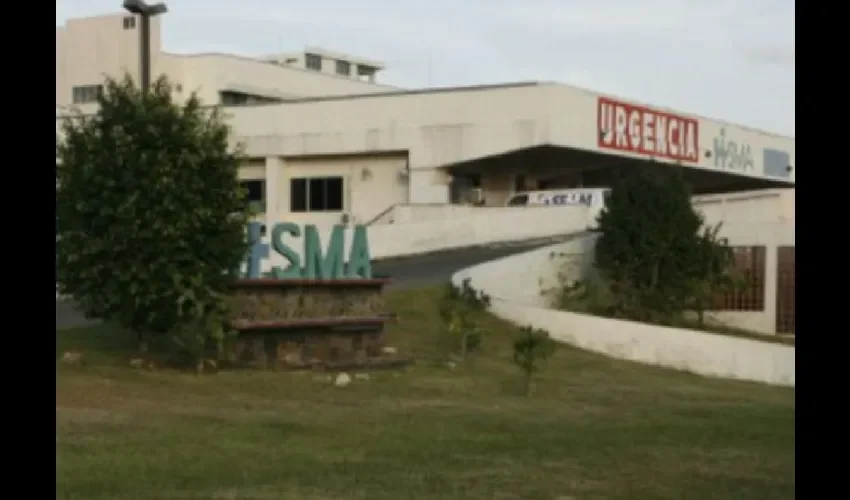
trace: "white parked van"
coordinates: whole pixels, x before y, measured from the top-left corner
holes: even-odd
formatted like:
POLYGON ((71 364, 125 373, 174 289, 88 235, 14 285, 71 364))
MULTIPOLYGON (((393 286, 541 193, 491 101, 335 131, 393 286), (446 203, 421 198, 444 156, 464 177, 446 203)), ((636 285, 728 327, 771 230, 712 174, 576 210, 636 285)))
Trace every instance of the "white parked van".
POLYGON ((610 188, 578 188, 574 189, 569 189, 521 192, 515 194, 508 198, 506 206, 536 206, 540 205, 559 206, 583 206, 601 209, 605 204, 610 195, 610 188))

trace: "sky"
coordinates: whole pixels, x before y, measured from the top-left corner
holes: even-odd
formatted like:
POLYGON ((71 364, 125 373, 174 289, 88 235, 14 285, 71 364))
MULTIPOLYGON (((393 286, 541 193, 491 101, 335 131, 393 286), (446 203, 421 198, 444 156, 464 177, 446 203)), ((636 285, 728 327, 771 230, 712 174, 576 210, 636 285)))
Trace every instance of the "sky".
MULTIPOLYGON (((171 0, 163 20, 163 48, 171 53, 224 52, 252 56, 299 50, 308 45, 385 62, 388 69, 379 74, 380 81, 402 87, 450 86, 529 81, 555 81, 788 135, 795 135, 795 8, 793 0, 442 0, 415 1, 361 0, 171 0)), ((67 19, 121 11, 121 0, 56 0, 56 25, 67 19)))

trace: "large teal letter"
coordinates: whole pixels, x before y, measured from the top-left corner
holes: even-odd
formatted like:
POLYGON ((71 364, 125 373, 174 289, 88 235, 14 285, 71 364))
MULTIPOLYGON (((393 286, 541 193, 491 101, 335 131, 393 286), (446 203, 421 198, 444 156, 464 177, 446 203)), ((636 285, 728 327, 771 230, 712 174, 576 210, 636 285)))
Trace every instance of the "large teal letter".
POLYGON ((320 237, 316 225, 306 225, 305 230, 305 237, 304 248, 305 264, 304 277, 308 279, 321 279, 328 280, 341 278, 343 274, 344 234, 345 226, 335 225, 332 229, 331 236, 326 253, 323 255, 320 237))
POLYGON ((371 260, 366 227, 362 225, 357 225, 354 229, 348 264, 348 278, 355 278, 372 279, 372 273, 371 260))
POLYGON ((298 225, 290 222, 275 224, 271 234, 271 241, 273 250, 288 260, 289 264, 284 271, 280 266, 275 266, 272 270, 273 277, 279 279, 302 278, 301 259, 297 252, 283 242, 283 235, 288 234, 296 238, 300 236, 300 229, 298 225))

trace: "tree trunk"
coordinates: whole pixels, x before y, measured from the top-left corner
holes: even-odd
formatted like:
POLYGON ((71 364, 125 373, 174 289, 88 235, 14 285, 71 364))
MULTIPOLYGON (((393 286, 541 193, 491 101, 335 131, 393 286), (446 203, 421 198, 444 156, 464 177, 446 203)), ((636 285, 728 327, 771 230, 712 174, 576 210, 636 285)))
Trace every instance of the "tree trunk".
POLYGON ((661 260, 656 260, 653 266, 651 280, 650 289, 653 293, 657 285, 660 273, 660 268, 661 260))
POLYGON ((531 372, 527 372, 525 378, 525 396, 529 398, 532 394, 533 390, 533 377, 531 372))
POLYGON ((216 353, 217 361, 223 361, 225 357, 224 340, 219 340, 217 341, 216 342, 216 353))
POLYGON ((149 346, 145 334, 141 332, 137 332, 137 338, 139 354, 143 356, 147 355, 149 350, 149 346))
POLYGON ((466 360, 467 354, 468 334, 464 333, 461 337, 461 358, 466 360))

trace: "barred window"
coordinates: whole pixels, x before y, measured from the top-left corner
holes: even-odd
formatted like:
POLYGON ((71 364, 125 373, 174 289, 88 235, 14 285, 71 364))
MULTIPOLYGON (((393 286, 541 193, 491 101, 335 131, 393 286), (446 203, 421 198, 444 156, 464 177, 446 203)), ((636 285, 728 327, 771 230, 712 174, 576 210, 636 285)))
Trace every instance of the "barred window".
POLYGON ((720 295, 715 298, 713 310, 718 311, 764 311, 765 304, 766 246, 733 246, 731 248, 734 254, 733 271, 743 277, 744 283, 740 289, 729 291, 720 295))
POLYGON ((777 306, 776 333, 787 334, 795 334, 796 311, 795 306, 795 246, 779 246, 777 254, 777 306))

